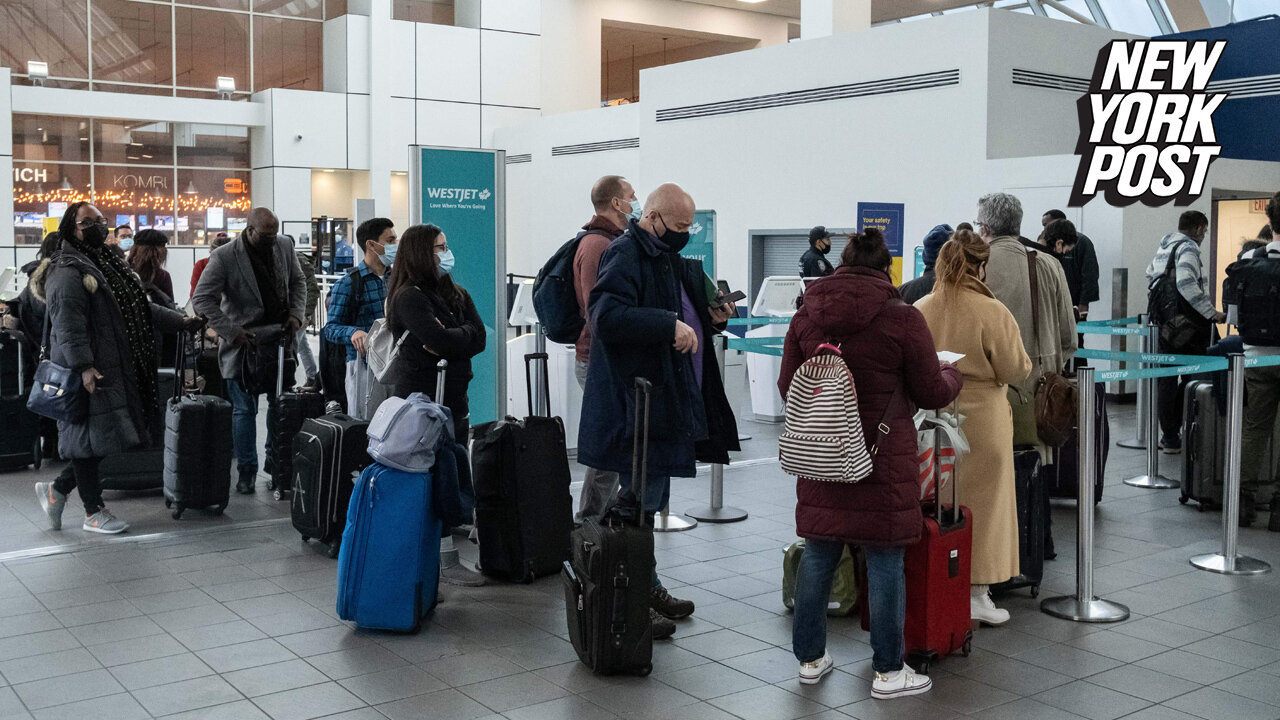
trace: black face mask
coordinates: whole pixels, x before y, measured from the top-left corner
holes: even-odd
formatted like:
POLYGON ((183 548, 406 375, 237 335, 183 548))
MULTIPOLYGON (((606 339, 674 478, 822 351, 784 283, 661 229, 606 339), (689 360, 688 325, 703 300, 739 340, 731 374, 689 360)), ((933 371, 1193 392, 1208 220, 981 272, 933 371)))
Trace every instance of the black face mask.
POLYGON ((255 230, 251 240, 258 248, 272 247, 276 242, 279 234, 271 234, 269 235, 260 233, 255 230))
POLYGON ((687 245, 690 239, 690 235, 689 231, 681 232, 674 231, 667 227, 664 219, 659 214, 659 219, 662 220, 665 230, 662 235, 658 236, 658 240, 671 252, 678 253, 687 245))
POLYGON ((95 224, 87 228, 81 228, 82 236, 84 241, 87 245, 94 246, 104 244, 108 234, 108 230, 106 226, 102 224, 95 224))

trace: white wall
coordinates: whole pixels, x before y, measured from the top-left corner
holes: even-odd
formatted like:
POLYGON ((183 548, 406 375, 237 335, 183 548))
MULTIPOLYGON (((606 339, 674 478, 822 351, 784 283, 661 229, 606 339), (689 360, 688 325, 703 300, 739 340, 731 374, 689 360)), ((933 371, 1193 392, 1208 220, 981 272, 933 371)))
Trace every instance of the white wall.
MULTIPOLYGON (((10 69, 0 67, 0 247, 13 245, 14 239, 14 232, 11 219, 13 215, 12 168, 12 115, 10 93, 10 69)), ((5 262, 4 256, 0 254, 0 264, 5 262)))

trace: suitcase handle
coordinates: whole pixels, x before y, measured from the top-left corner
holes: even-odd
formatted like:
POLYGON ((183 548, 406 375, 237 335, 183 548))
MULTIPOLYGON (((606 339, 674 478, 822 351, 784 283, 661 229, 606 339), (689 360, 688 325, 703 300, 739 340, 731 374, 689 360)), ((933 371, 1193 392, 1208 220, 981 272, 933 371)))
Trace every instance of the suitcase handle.
POLYGON ((188 339, 188 334, 184 331, 180 331, 177 335, 176 349, 174 387, 172 398, 176 399, 180 398, 185 377, 186 367, 187 362, 186 343, 188 339))
POLYGON ((542 381, 543 396, 546 412, 546 417, 551 417, 552 413, 549 389, 549 356, 546 352, 529 353, 524 356, 526 371, 526 385, 529 416, 535 416, 536 414, 533 404, 532 377, 532 362, 537 359, 542 361, 542 381))
POLYGON ((436 389, 434 401, 439 405, 444 405, 444 392, 447 375, 448 361, 445 359, 440 359, 437 364, 437 376, 436 389))
MULTIPOLYGON (((940 528, 946 527, 943 523, 943 505, 940 486, 941 472, 940 474, 941 459, 939 452, 939 437, 940 429, 935 426, 933 433, 933 457, 935 500, 935 516, 940 528)), ((959 459, 958 454, 953 461, 952 479, 953 501, 950 516, 950 524, 955 524, 961 516, 958 501, 958 473, 959 459)), ((958 403, 953 401, 951 409, 952 416, 958 418, 958 403)))
POLYGON ((633 433, 632 489, 634 493, 637 476, 639 480, 639 488, 637 496, 639 505, 636 517, 637 527, 643 527, 645 514, 644 505, 648 463, 650 416, 650 405, 652 385, 648 380, 642 377, 635 377, 635 403, 633 433), (643 442, 641 438, 641 427, 643 427, 643 442), (643 413, 640 409, 643 403, 643 413))

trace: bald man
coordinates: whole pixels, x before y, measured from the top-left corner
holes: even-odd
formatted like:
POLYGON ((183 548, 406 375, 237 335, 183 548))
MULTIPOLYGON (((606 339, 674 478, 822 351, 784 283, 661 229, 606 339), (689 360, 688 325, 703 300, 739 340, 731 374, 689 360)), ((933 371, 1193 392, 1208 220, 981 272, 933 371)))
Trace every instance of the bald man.
MULTIPOLYGON (((197 284, 192 300, 196 314, 207 318, 209 326, 217 333, 219 345, 219 363, 233 406, 233 439, 238 471, 237 491, 243 494, 255 493, 258 468, 256 442, 256 416, 260 391, 265 389, 270 399, 275 395, 274 388, 255 388, 246 384, 243 375, 245 354, 251 346, 269 342, 289 345, 304 321, 307 292, 304 276, 289 239, 278 235, 279 221, 269 209, 259 206, 250 212, 245 229, 236 239, 214 250, 197 284)), ((268 439, 272 434, 275 423, 274 413, 268 411, 268 439)), ((286 357, 293 358, 291 345, 286 357)))
MULTIPOLYGON (((630 222, 626 231, 604 251, 589 302, 593 336, 585 386, 577 460, 588 467, 620 473, 616 514, 633 517, 639 511, 650 524, 654 514, 668 503, 671 477, 695 477, 697 461, 728 464, 728 451, 739 449, 735 419, 726 397, 710 340, 737 311, 732 304, 722 304, 707 292, 710 283, 700 261, 678 255, 688 242, 695 206, 693 199, 676 184, 658 186, 646 200, 640 220, 630 222), (639 498, 639 479, 632 478, 634 386, 637 377, 652 382, 648 462, 643 498, 639 498)), ((677 629, 673 620, 691 615, 694 602, 673 598, 663 586, 655 570, 648 569, 651 579, 650 614, 655 640, 671 636, 677 629)))

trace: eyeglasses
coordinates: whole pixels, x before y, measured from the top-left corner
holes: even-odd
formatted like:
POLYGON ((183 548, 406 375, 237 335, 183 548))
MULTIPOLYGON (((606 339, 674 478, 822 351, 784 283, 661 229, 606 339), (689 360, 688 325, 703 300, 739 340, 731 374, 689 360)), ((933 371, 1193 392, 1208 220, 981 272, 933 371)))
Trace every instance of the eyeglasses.
POLYGON ((95 219, 87 218, 77 223, 77 226, 84 230, 95 226, 107 226, 108 222, 105 217, 99 217, 95 219))

